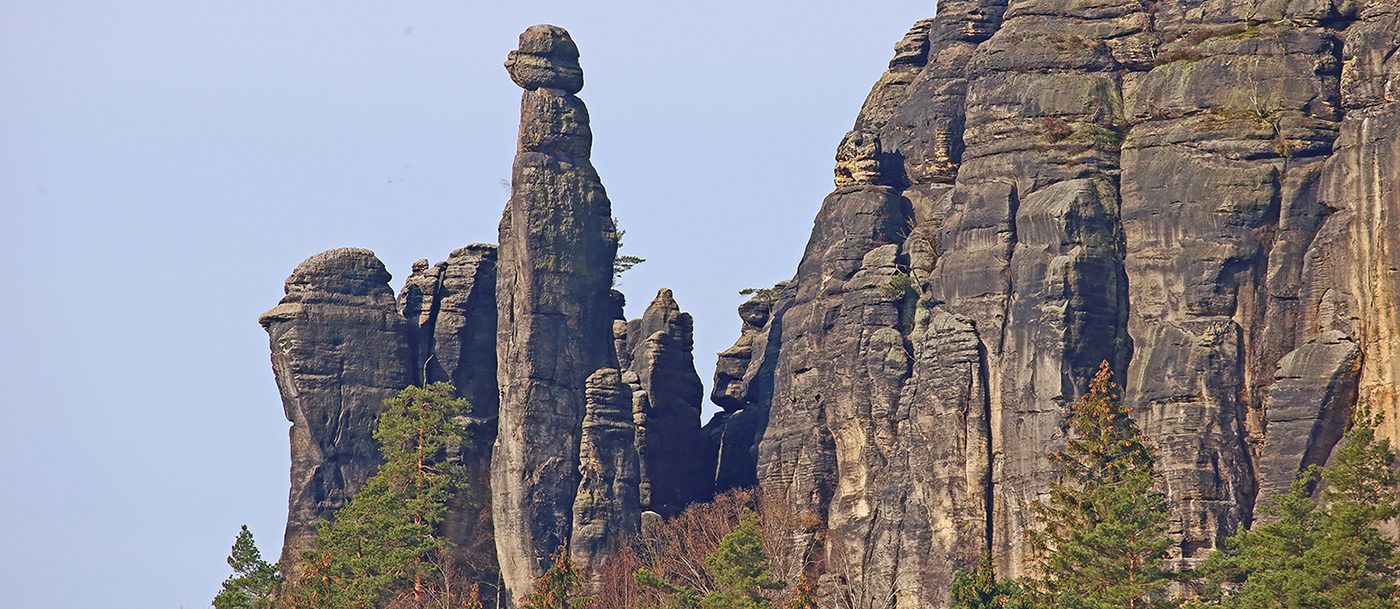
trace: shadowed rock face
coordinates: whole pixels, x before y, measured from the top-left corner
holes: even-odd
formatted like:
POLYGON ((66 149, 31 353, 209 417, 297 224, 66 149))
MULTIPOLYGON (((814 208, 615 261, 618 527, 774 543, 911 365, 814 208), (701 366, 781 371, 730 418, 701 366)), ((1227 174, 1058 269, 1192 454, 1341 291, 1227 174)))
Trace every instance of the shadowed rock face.
POLYGON ((1285 489, 1298 468, 1327 460, 1358 394, 1396 420, 1396 270, 1393 203, 1400 124, 1391 91, 1398 10, 1390 3, 1051 2, 1040 0, 949 1, 909 31, 837 152, 836 191, 825 200, 785 301, 721 356, 712 399, 728 412, 706 428, 718 472, 724 469, 723 437, 738 413, 769 407, 758 453, 758 476, 765 488, 826 521, 826 534, 810 533, 807 547, 827 563, 823 588, 902 607, 945 607, 951 575, 990 549, 1005 576, 1023 575, 1032 564, 1024 532, 1034 525, 1030 507, 1054 476, 1044 456, 1064 446, 1067 413, 1100 362, 1109 361, 1143 429, 1156 445, 1162 489, 1171 501, 1179 564, 1190 565, 1250 520, 1261 490, 1285 489), (771 397, 753 389, 771 377, 771 397), (762 360, 771 372, 748 376, 762 360))
POLYGON ((494 587, 495 555, 490 510, 490 457, 496 434, 499 393, 496 378, 496 246, 487 244, 473 244, 453 251, 445 261, 429 266, 427 260, 417 261, 398 296, 398 306, 409 327, 416 385, 450 380, 457 389, 457 395, 471 403, 471 412, 458 420, 469 433, 470 442, 456 456, 466 470, 469 491, 455 496, 443 524, 443 534, 454 544, 461 568, 477 570, 476 579, 494 587))
POLYGON ((565 30, 552 26, 533 26, 520 36, 520 50, 506 63, 513 79, 524 88, 518 150, 512 174, 512 195, 501 223, 497 273, 497 376, 500 392, 499 430, 492 457, 491 489, 496 541, 503 580, 512 597, 524 595, 548 566, 548 556, 569 539, 575 515, 573 503, 579 488, 580 431, 586 410, 585 381, 598 369, 616 367, 611 323, 621 316, 621 303, 612 296, 611 283, 617 236, 608 199, 588 158, 591 142, 586 106, 573 93, 583 84, 568 77, 577 70, 577 51, 565 30))
POLYGON ((449 380, 457 387, 458 393, 472 404, 472 416, 489 419, 496 415, 498 395, 495 373, 495 324, 496 246, 487 244, 474 244, 453 251, 446 260, 429 267, 426 259, 417 262, 398 297, 400 310, 414 332, 414 367, 417 383, 427 384, 449 380))
POLYGON ((678 514, 688 503, 709 498, 713 493, 712 475, 701 458, 703 443, 700 422, 703 387, 694 367, 693 354, 693 321, 690 314, 681 312, 670 290, 663 288, 646 310, 642 318, 629 322, 627 334, 630 356, 630 372, 635 375, 634 416, 638 427, 636 445, 641 458, 641 506, 668 517, 678 514))
POLYGON ((286 297, 258 320, 270 336, 273 367, 287 418, 291 423, 291 491, 281 564, 293 577, 299 573, 300 553, 313 547, 316 526, 335 512, 379 466, 379 450, 371 434, 385 401, 412 381, 408 326, 397 310, 385 266, 367 249, 342 248, 315 255, 300 264, 286 282, 286 297))

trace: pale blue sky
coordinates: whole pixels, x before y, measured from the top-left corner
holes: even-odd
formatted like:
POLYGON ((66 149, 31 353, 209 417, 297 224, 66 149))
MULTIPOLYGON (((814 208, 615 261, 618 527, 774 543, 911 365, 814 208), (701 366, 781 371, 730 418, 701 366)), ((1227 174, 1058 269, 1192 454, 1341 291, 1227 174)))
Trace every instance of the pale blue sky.
POLYGON ((500 66, 523 28, 546 21, 569 29, 580 47, 595 140, 593 159, 627 235, 625 253, 647 258, 621 281, 634 317, 663 285, 695 316, 697 365, 708 386, 715 357, 737 337, 739 290, 791 278, 831 176, 834 150, 907 27, 934 12, 933 1, 562 2, 172 0, 105 2, 0 0, 0 278, 6 294, 0 310, 0 608, 205 608, 229 570, 223 561, 240 524, 249 524, 268 558, 279 554, 288 485, 287 431, 257 316, 281 298, 283 280, 302 259, 325 249, 352 245, 376 251, 400 284, 416 258, 438 261, 468 242, 494 242, 514 150, 520 92, 500 66))

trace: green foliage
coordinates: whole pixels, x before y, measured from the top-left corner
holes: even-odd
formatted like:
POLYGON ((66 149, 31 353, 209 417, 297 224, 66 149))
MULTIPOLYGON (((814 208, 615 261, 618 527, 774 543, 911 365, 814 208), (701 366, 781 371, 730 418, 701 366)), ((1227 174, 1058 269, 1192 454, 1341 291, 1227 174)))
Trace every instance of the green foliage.
POLYGON ((443 382, 421 387, 408 387, 388 401, 374 433, 384 460, 377 473, 367 480, 362 490, 337 512, 335 522, 323 522, 317 531, 316 551, 306 553, 306 571, 294 596, 294 605, 327 609, 379 607, 404 594, 418 595, 429 583, 442 575, 436 562, 449 544, 437 531, 451 497, 465 486, 462 467, 445 459, 445 452, 465 442, 464 430, 451 419, 469 410, 465 400, 453 398, 452 384, 443 382))
POLYGON ((760 298, 769 298, 777 293, 778 289, 776 287, 772 288, 746 288, 739 291, 738 293, 745 296, 754 295, 760 298))
MULTIPOLYGON (((645 262, 645 259, 636 256, 620 255, 616 255, 613 264, 613 283, 616 284, 622 273, 626 272, 638 264, 645 262)), ((623 239, 626 231, 617 228, 617 218, 611 218, 613 229, 611 236, 619 250, 623 245, 623 239)))
POLYGON ((915 278, 910 273, 904 272, 898 272, 892 276, 887 284, 880 287, 883 296, 888 300, 898 300, 902 298, 907 294, 909 290, 917 287, 915 278))
POLYGON ((645 259, 639 257, 626 255, 619 255, 615 257, 613 265, 613 272, 615 280, 620 277, 622 273, 645 261, 645 259))
POLYGON ((258 609, 271 607, 282 580, 276 566, 264 561, 247 526, 243 525, 237 536, 227 561, 234 570, 234 575, 225 580, 221 591, 214 599, 212 603, 216 609, 258 609))
POLYGON ((1177 607, 1179 603, 1167 600, 1168 584, 1179 576, 1163 566, 1172 541, 1165 531, 1169 511, 1163 496, 1153 492, 1153 454, 1124 406, 1112 392, 1111 372, 1106 361, 1091 383, 1089 393, 1076 403, 1070 420, 1077 436, 1068 440, 1066 448, 1048 457, 1060 472, 1059 480, 1051 484, 1049 498, 1032 506, 1044 529, 1030 532, 1043 578, 1029 582, 1031 606, 1096 609, 1177 607))
POLYGON ((951 602, 950 609, 1024 609, 1019 600, 1021 592, 1020 587, 1013 582, 995 579, 991 555, 983 555, 974 571, 960 570, 955 574, 951 590, 951 602))
POLYGON ((660 590, 671 595, 671 602, 674 607, 709 609, 768 609, 773 607, 771 600, 764 594, 764 590, 779 590, 787 586, 785 581, 771 579, 758 528, 758 515, 746 508, 737 527, 722 538, 716 552, 705 559, 705 569, 714 585, 714 589, 702 592, 667 582, 647 569, 639 569, 633 576, 639 584, 660 590))
POLYGON ((1336 451, 1334 464, 1323 470, 1313 465, 1296 478, 1288 494, 1274 499, 1273 504, 1260 510, 1273 521, 1228 539, 1221 551, 1211 555, 1200 569, 1207 577, 1206 601, 1230 608, 1251 608, 1387 609, 1399 607, 1397 579, 1400 573, 1394 542, 1382 535, 1376 526, 1400 514, 1395 485, 1400 481, 1390 469, 1395 458, 1388 441, 1374 438, 1378 422, 1364 406, 1359 408, 1342 446, 1336 451), (1320 507, 1312 498, 1311 489, 1319 477, 1328 484, 1322 494, 1326 507, 1320 507), (1222 583, 1231 583, 1234 593, 1222 599, 1222 583))
POLYGON ((552 565, 537 582, 533 592, 526 594, 519 609, 575 609, 585 607, 593 607, 597 605, 596 599, 581 593, 584 582, 582 575, 570 558, 566 546, 561 546, 551 558, 552 565))
POLYGON ((794 587, 791 595, 787 603, 785 604, 784 609, 816 609, 819 599, 816 595, 811 584, 810 576, 806 573, 803 573, 799 581, 794 587))

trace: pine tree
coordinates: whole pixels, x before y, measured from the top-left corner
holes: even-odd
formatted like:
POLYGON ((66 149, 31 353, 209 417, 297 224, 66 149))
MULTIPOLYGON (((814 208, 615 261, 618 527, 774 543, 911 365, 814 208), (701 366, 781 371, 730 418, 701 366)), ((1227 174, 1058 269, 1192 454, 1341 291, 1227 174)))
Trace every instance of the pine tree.
POLYGON ((1327 506, 1322 520, 1325 537, 1316 547, 1316 559, 1332 566, 1328 577, 1324 578, 1326 593, 1336 606, 1362 609, 1398 607, 1395 597, 1400 590, 1396 583, 1400 568, 1395 551, 1395 542, 1383 536, 1376 526, 1400 514, 1400 501, 1396 494, 1398 479, 1392 468, 1395 457, 1387 439, 1376 440, 1375 433, 1381 422, 1380 414, 1371 418, 1369 408, 1363 406, 1357 410, 1352 428, 1344 438, 1344 443, 1335 456, 1335 464, 1323 471, 1322 476, 1327 485, 1322 494, 1327 506))
POLYGON ((1209 555, 1199 569, 1208 581, 1202 600, 1205 606, 1302 608, 1331 606, 1317 603, 1323 599, 1317 592, 1322 586, 1306 563, 1306 554, 1312 550, 1323 535, 1320 514, 1310 492, 1321 471, 1314 465, 1295 479, 1289 493, 1275 498, 1273 504, 1260 508, 1260 513, 1276 519, 1253 530, 1243 530, 1222 543, 1221 549, 1209 555), (1221 604, 1221 584, 1228 581, 1238 589, 1221 604))
POLYGON ((954 580, 950 590, 951 602, 950 609, 1022 609, 1023 605, 1019 602, 1020 588, 1014 582, 995 579, 991 555, 987 554, 980 559, 976 568, 972 570, 960 570, 955 573, 954 580))
POLYGON ((525 595, 520 609, 576 609, 596 606, 596 599, 582 593, 584 582, 582 574, 570 558, 566 546, 561 546, 551 557, 551 566, 541 578, 537 581, 533 592, 525 595))
POLYGON ((807 573, 803 573, 799 581, 795 586, 791 596, 783 609, 817 609, 819 599, 814 592, 810 577, 807 573))
POLYGON ((261 609, 271 606, 282 581, 277 567, 263 560, 247 525, 243 525, 237 536, 227 561, 235 573, 223 582, 222 590, 214 599, 212 603, 216 609, 261 609))
POLYGON ((714 587, 704 593, 668 582, 646 569, 640 569, 633 575, 639 584, 661 590, 671 595, 671 601, 676 606, 686 608, 717 609, 768 609, 773 607, 772 601, 764 594, 764 590, 781 590, 787 583, 771 578, 758 527, 758 515, 747 508, 742 515, 738 526, 723 537, 715 553, 705 558, 705 569, 714 587))
POLYGON ((1390 470, 1395 457, 1387 441, 1374 438, 1378 421, 1364 405, 1357 412, 1332 465, 1327 468, 1310 467, 1296 478, 1290 491, 1259 511, 1276 519, 1252 530, 1244 530, 1224 543, 1222 550, 1211 555, 1200 569, 1207 577, 1206 602, 1232 608, 1394 609, 1400 606, 1395 597, 1400 591, 1395 582, 1400 573, 1394 542, 1382 535, 1376 526, 1400 514, 1400 503, 1394 491, 1399 480, 1390 470), (1312 488, 1320 477, 1327 485, 1322 494, 1326 508, 1312 500, 1312 488), (1229 581, 1235 587, 1233 593, 1221 600, 1221 584, 1229 581))
POLYGON ((1134 609, 1172 607, 1180 604, 1167 599, 1168 584, 1179 576, 1163 565, 1172 541, 1165 531, 1169 512, 1164 497, 1151 491, 1153 484, 1153 454, 1125 407, 1114 393, 1111 371, 1105 361, 1090 385, 1090 392, 1074 405, 1070 420, 1075 432, 1065 449, 1048 457, 1059 471, 1059 479, 1050 485, 1049 498, 1032 506, 1043 528, 1030 534, 1039 559, 1041 578, 1029 581, 1031 605, 1038 607, 1101 609, 1134 609))
POLYGON ((305 554, 305 573, 289 605, 328 609, 381 607, 400 596, 421 597, 441 574, 434 559, 451 546, 437 529, 446 514, 448 500, 465 486, 462 467, 443 458, 447 450, 465 441, 463 429, 451 419, 469 410, 465 400, 452 398, 455 391, 450 383, 441 382, 422 387, 408 387, 386 403, 373 436, 379 443, 384 463, 351 500, 337 512, 334 522, 325 522, 317 529, 316 550, 305 554))

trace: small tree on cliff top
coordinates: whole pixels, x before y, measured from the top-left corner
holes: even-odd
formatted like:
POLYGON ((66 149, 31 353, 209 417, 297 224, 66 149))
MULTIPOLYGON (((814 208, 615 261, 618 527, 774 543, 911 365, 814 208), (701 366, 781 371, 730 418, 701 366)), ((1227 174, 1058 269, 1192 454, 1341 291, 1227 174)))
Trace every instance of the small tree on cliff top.
POLYGON ((1041 579, 1028 582, 1032 606, 1041 607, 1100 609, 1173 607, 1180 604, 1166 599, 1168 584, 1178 576, 1163 565, 1172 541, 1165 531, 1169 513, 1164 497, 1153 492, 1153 454, 1124 406, 1113 392, 1112 374, 1106 361, 1091 383, 1089 393, 1075 404, 1070 420, 1075 432, 1065 449, 1048 456, 1059 471, 1059 480, 1051 484, 1048 499, 1032 506, 1043 529, 1030 534, 1039 559, 1041 579))
POLYGON ((430 586, 441 577, 437 563, 450 544, 437 529, 446 514, 448 500, 466 484, 461 466, 443 459, 447 450, 465 441, 465 431, 451 419, 469 410, 466 400, 452 398, 455 388, 444 382, 421 387, 408 387, 388 401, 374 433, 384 460, 378 471, 336 515, 335 522, 325 522, 317 529, 316 550, 305 553, 305 573, 287 599, 287 606, 323 609, 382 607, 398 598, 405 597, 420 605, 428 595, 430 586))

